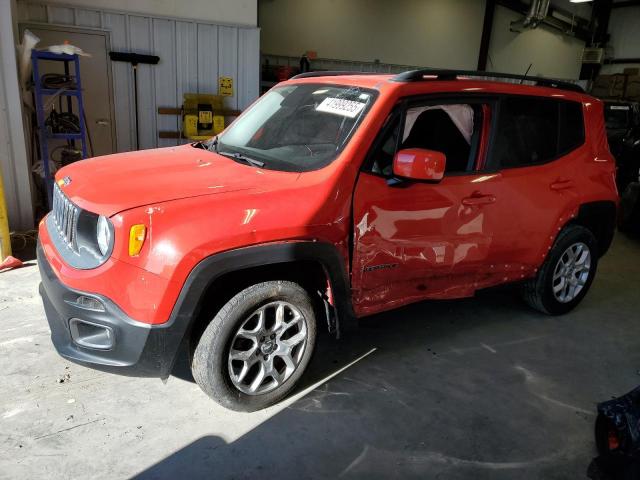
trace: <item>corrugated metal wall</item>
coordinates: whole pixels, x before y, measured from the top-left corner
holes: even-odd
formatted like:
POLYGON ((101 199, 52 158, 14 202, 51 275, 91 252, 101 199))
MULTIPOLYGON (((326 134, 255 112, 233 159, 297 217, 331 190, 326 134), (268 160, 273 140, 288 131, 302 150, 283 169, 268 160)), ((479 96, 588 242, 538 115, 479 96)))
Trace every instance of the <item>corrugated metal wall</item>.
MULTIPOLYGON (((259 28, 222 25, 167 18, 160 18, 136 14, 35 3, 19 3, 19 21, 25 23, 44 23, 103 29, 110 32, 111 49, 115 50, 158 55, 161 61, 155 66, 141 64, 138 68, 140 149, 174 145, 178 140, 158 139, 158 130, 178 130, 178 116, 157 115, 157 107, 173 107, 181 105, 183 93, 217 93, 219 75, 234 78, 234 96, 225 98, 225 106, 230 109, 245 109, 259 94, 259 28)), ((112 61, 117 151, 128 151, 135 147, 132 70, 130 64, 112 61)))

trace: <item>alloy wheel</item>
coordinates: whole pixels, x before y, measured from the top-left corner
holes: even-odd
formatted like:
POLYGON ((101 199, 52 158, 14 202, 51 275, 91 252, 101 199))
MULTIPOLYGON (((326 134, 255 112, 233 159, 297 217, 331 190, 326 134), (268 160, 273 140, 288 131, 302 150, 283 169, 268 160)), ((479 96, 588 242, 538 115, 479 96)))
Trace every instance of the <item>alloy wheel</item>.
POLYGON ((589 248, 584 242, 577 242, 567 248, 558 261, 554 270, 552 284, 553 293, 556 299, 562 303, 568 303, 575 299, 583 289, 588 280, 591 267, 591 253, 589 248))
POLYGON ((228 356, 228 372, 233 385, 242 392, 249 395, 260 395, 274 390, 287 380, 297 368, 302 358, 307 341, 307 323, 300 310, 290 303, 283 301, 276 301, 265 305, 256 310, 242 323, 232 339, 228 356))

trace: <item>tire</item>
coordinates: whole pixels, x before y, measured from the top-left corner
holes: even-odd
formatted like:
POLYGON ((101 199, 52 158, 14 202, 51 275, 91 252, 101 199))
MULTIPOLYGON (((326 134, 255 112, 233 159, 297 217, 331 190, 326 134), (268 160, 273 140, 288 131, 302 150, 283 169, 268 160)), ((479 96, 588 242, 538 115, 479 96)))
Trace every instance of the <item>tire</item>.
POLYGON ((561 231, 548 255, 535 277, 527 281, 523 286, 522 292, 524 300, 533 308, 541 312, 551 315, 559 315, 567 313, 577 306, 587 293, 595 276, 598 260, 597 241, 591 231, 579 225, 569 225, 561 231), (559 274, 564 269, 558 264, 561 260, 570 266, 570 259, 568 250, 571 246, 573 254, 580 252, 577 256, 581 257, 586 248, 589 256, 589 265, 585 276, 585 268, 578 265, 573 270, 569 268, 566 274, 559 274), (581 288, 573 290, 574 294, 570 295, 573 281, 566 280, 572 276, 581 288), (564 281, 560 278, 555 278, 556 274, 565 277, 564 281), (554 286, 560 291, 554 293, 554 286))
POLYGON ((240 292, 225 304, 205 329, 195 349, 192 364, 192 372, 195 380, 202 390, 217 403, 231 410, 249 412, 259 410, 274 404, 286 397, 295 386, 309 363, 314 349, 316 336, 316 321, 312 301, 307 291, 297 284, 289 281, 270 281, 251 286, 240 292), (262 371, 263 379, 259 380, 262 371))

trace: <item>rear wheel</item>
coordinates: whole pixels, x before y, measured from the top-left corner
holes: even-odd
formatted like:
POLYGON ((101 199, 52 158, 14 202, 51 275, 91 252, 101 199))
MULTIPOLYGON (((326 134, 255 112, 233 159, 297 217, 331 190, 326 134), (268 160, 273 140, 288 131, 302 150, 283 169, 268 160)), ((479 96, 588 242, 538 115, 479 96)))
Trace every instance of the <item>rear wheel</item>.
POLYGON ((575 308, 585 296, 594 278, 597 266, 597 242, 593 234, 586 228, 576 225, 569 225, 562 230, 543 264, 534 278, 526 282, 523 288, 523 297, 528 304, 541 312, 553 315, 564 314, 575 308))
POLYGON ((195 380, 207 395, 227 408, 240 411, 255 411, 276 403, 283 398, 292 390, 304 371, 311 357, 315 345, 316 327, 314 311, 309 294, 298 284, 286 281, 271 281, 254 285, 235 295, 218 313, 206 328, 195 350, 192 365, 192 370, 195 380))

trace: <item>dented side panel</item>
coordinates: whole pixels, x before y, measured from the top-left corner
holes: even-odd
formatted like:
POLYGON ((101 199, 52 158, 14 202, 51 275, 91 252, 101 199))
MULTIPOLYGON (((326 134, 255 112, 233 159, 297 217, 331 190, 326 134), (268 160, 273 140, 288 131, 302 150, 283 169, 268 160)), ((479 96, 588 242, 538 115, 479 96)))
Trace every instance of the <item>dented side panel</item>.
POLYGON ((614 180, 613 160, 598 130, 602 123, 601 105, 596 100, 584 103, 586 134, 585 144, 565 156, 544 164, 446 177, 438 184, 411 182, 403 187, 390 187, 384 178, 364 173, 359 178, 354 197, 354 252, 352 276, 354 291, 354 309, 358 315, 371 314, 423 299, 459 298, 473 295, 476 290, 533 277, 545 259, 561 229, 576 218, 581 204, 600 201, 617 201, 614 180), (478 196, 492 198, 488 203, 471 204, 465 199, 478 196))
POLYGON ((389 187, 384 178, 369 174, 361 174, 354 196, 354 256, 352 277, 355 288, 354 305, 357 313, 366 314, 404 304, 424 298, 449 298, 469 296, 474 292, 478 268, 485 264, 490 254, 493 234, 489 226, 491 222, 482 206, 469 207, 461 205, 461 199, 472 196, 478 187, 472 182, 478 175, 447 177, 439 184, 414 183, 404 188, 389 187))

